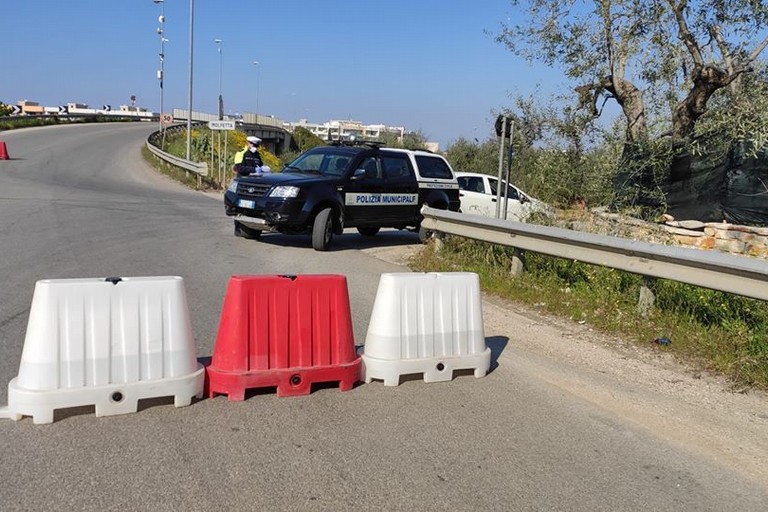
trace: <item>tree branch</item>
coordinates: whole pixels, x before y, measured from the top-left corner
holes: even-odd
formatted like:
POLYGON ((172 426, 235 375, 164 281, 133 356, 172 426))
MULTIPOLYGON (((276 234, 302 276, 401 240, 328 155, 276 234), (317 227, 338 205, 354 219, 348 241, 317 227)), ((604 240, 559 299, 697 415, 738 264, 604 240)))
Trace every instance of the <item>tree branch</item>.
POLYGON ((613 37, 611 31, 612 23, 611 23, 609 2, 606 0, 600 0, 603 21, 603 25, 606 44, 607 57, 608 61, 609 69, 611 69, 611 73, 615 73, 614 64, 614 46, 613 37))
POLYGON ((688 27, 687 22, 684 16, 683 12, 687 5, 687 0, 681 0, 679 4, 677 4, 672 0, 668 0, 668 3, 674 12, 679 31, 679 36, 687 48, 694 62, 695 66, 701 68, 705 64, 699 47, 688 27))
POLYGON ((754 51, 750 54, 748 63, 751 63, 755 61, 763 50, 768 46, 768 36, 766 36, 766 38, 756 47, 754 51))
POLYGON ((726 68, 731 75, 735 73, 735 69, 731 52, 727 44, 722 35, 720 27, 716 25, 713 25, 708 27, 710 35, 715 40, 723 58, 726 68))

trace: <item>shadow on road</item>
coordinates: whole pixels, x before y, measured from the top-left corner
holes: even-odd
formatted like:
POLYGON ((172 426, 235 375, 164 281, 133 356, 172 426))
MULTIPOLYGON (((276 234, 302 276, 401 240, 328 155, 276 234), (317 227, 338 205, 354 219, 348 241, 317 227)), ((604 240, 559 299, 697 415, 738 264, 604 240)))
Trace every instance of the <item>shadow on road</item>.
POLYGON ((490 366, 489 373, 494 371, 498 366, 498 359, 508 343, 509 338, 502 336, 494 336, 486 338, 486 345, 490 348, 491 352, 491 362, 490 366))
MULTIPOLYGON (((372 237, 361 235, 354 230, 347 230, 344 234, 333 236, 328 252, 348 250, 357 250, 381 247, 409 245, 420 244, 418 234, 413 232, 400 230, 389 230, 383 231, 372 237)), ((278 233, 264 233, 253 243, 263 243, 278 246, 312 249, 311 235, 286 235, 278 233)))

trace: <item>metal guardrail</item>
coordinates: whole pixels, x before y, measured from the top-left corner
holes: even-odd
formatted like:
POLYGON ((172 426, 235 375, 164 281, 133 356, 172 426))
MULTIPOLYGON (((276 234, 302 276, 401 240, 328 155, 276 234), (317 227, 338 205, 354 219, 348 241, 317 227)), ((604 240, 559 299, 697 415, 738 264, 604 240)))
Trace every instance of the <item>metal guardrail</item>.
MULTIPOLYGON (((162 133, 160 131, 156 131, 149 136, 146 142, 146 147, 159 158, 171 164, 181 168, 195 173, 201 176, 208 176, 208 166, 206 162, 193 162, 165 152, 158 148, 152 141, 162 137, 162 133)), ((173 127, 169 127, 167 131, 173 130, 173 127)), ((183 129, 187 129, 185 125, 183 129)))
POLYGON ((163 151, 156 147, 147 139, 146 145, 149 150, 158 157, 173 165, 195 173, 201 176, 208 176, 208 166, 206 162, 192 162, 170 154, 163 151))
POLYGON ((768 300, 768 264, 762 260, 716 252, 707 252, 697 249, 661 245, 552 227, 521 223, 424 207, 422 226, 430 230, 498 244, 539 253, 617 269, 649 277, 662 278, 762 300, 768 300))

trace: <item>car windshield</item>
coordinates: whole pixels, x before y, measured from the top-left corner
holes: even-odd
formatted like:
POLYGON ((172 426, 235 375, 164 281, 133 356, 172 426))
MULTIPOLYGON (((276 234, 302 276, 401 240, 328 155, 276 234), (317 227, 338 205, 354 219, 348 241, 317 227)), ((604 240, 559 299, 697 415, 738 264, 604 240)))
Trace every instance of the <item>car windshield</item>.
POLYGON ((342 176, 346 171, 351 160, 350 155, 346 153, 324 148, 323 149, 311 150, 304 153, 286 167, 289 172, 309 173, 314 173, 329 176, 342 176))

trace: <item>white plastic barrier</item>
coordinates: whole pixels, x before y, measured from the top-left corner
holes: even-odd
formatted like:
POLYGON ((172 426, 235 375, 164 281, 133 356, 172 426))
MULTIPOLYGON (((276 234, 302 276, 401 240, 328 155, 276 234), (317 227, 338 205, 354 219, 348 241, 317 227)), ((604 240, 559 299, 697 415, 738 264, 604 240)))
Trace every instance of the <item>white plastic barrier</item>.
POLYGON ((0 410, 0 416, 17 420, 31 415, 34 423, 52 423, 55 409, 94 405, 96 417, 136 412, 139 399, 173 396, 175 407, 190 405, 192 397, 202 398, 204 383, 204 367, 197 362, 183 279, 179 277, 139 277, 135 278, 102 278, 41 280, 36 283, 18 376, 10 381, 8 389, 9 405, 0 410))
POLYGON ((384 380, 384 386, 398 386, 401 375, 423 373, 424 382, 450 381, 455 370, 472 369, 476 378, 484 377, 489 370, 491 352, 485 343, 478 274, 470 273, 386 273, 381 275, 365 343, 363 358, 365 383, 369 383, 374 379, 384 380))

